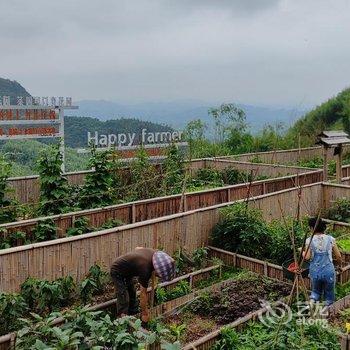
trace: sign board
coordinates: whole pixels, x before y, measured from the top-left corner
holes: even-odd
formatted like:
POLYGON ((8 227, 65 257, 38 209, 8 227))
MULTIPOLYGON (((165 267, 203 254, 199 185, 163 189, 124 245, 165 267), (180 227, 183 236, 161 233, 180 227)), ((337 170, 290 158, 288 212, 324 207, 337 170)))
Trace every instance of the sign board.
MULTIPOLYGON (((0 96, 0 140, 21 139, 44 138, 53 138, 51 137, 61 138, 61 151, 64 159, 64 109, 77 109, 77 106, 72 106, 72 97, 42 97, 18 96, 15 98, 8 96, 0 96), (12 104, 13 100, 15 100, 16 104, 12 104)), ((64 169, 64 161, 63 166, 64 169)))
POLYGON ((140 130, 140 132, 117 133, 103 134, 96 131, 94 132, 87 132, 87 148, 83 149, 78 149, 78 153, 89 153, 88 145, 94 144, 99 152, 108 149, 113 149, 119 154, 121 158, 127 158, 125 159, 133 158, 141 145, 143 146, 147 153, 152 158, 159 158, 165 156, 165 148, 172 144, 174 144, 182 148, 187 147, 187 142, 182 142, 183 132, 170 129, 167 131, 150 131, 144 128, 140 130))

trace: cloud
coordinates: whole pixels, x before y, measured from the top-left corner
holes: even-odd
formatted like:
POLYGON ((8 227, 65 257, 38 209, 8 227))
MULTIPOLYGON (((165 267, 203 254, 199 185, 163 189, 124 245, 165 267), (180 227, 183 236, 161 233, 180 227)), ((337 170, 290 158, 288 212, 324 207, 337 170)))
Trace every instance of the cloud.
POLYGON ((32 94, 45 95, 71 95, 78 99, 99 98, 111 99, 116 101, 171 100, 179 98, 196 98, 208 101, 230 100, 239 102, 284 105, 295 105, 301 102, 310 104, 319 102, 348 85, 350 48, 347 44, 350 33, 350 6, 348 0, 311 0, 307 1, 297 0, 176 0, 102 0, 98 1, 66 0, 55 2, 40 0, 33 2, 0 0, 1 11, 0 16, 1 76, 19 80, 32 94))

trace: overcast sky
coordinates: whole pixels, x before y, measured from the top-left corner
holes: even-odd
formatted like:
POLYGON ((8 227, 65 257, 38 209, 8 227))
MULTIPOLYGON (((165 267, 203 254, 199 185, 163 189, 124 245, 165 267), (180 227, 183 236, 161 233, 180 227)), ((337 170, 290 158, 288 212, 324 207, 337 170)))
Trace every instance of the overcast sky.
POLYGON ((198 99, 209 102, 230 101, 243 103, 303 107, 318 103, 350 85, 350 0, 93 0, 62 0, 58 1, 38 0, 0 0, 0 77, 15 79, 21 83, 34 95, 56 95, 71 96, 75 99, 106 99, 122 102, 165 101, 180 99, 198 99))

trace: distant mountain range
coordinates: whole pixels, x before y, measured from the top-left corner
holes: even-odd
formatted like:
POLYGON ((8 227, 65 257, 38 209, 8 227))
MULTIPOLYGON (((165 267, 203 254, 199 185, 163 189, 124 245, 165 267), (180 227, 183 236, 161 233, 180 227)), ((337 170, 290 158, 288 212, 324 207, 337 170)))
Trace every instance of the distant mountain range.
MULTIPOLYGON (((130 104, 124 104, 103 100, 84 100, 75 102, 79 106, 79 110, 66 111, 66 116, 92 117, 104 121, 114 119, 124 119, 123 123, 125 124, 125 119, 137 119, 163 125, 168 125, 174 128, 182 128, 191 120, 200 118, 210 126, 212 122, 211 118, 208 114, 208 109, 217 105, 210 103, 197 100, 179 100, 171 102, 153 102, 130 104)), ((307 112, 303 110, 240 104, 237 105, 246 112, 247 120, 253 132, 260 130, 266 123, 273 124, 280 122, 284 123, 286 127, 290 126, 299 118, 307 112)), ((6 79, 0 78, 0 97, 4 95, 11 96, 12 103, 15 103, 16 96, 30 96, 26 89, 17 82, 6 79)))
MULTIPOLYGON (((208 109, 216 106, 212 104, 194 100, 182 100, 171 102, 155 102, 132 104, 121 104, 114 102, 103 100, 83 100, 76 103, 79 107, 79 110, 70 111, 68 115, 94 117, 103 120, 125 118, 135 118, 154 122, 169 125, 175 128, 182 128, 191 120, 199 118, 210 124, 212 121, 208 114, 208 109)), ((288 126, 292 125, 298 118, 305 114, 305 110, 289 109, 238 104, 238 106, 244 110, 247 116, 247 120, 253 132, 260 129, 267 123, 274 124, 278 122, 282 122, 288 126)))

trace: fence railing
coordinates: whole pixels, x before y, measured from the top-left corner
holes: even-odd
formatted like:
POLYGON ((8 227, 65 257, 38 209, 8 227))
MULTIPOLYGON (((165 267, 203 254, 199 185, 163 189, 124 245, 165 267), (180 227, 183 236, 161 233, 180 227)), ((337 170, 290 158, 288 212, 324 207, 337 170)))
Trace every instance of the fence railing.
MULTIPOLYGON (((38 175, 32 175, 34 176, 17 177, 9 178, 8 183, 10 188, 12 189, 11 194, 18 202, 23 204, 30 203, 36 203, 39 201, 40 193, 40 180, 38 175)), ((250 164, 246 162, 240 162, 234 161, 230 164, 223 161, 222 168, 230 166, 240 171, 249 171, 253 169, 256 174, 271 177, 276 177, 300 173, 304 173, 308 170, 312 171, 316 169, 297 167, 288 167, 268 164, 250 164)), ((65 174, 69 184, 74 185, 83 185, 86 175, 92 172, 92 170, 85 170, 87 171, 71 172, 65 174)), ((188 170, 193 174, 200 168, 205 168, 207 164, 211 164, 211 158, 196 159, 186 162, 188 170)), ((126 184, 130 182, 131 173, 129 167, 125 167, 119 170, 126 184)), ((162 164, 154 164, 159 174, 162 174, 162 164)), ((217 163, 221 161, 218 159, 217 163)))
MULTIPOLYGON (((7 292, 19 290, 20 285, 30 276, 42 279, 53 280, 66 275, 71 275, 75 281, 80 281, 87 275, 89 267, 97 263, 103 266, 109 267, 117 257, 128 252, 139 246, 143 246, 156 248, 161 247, 172 255, 180 246, 190 253, 199 246, 208 245, 212 229, 219 219, 220 209, 236 202, 245 201, 242 199, 238 201, 233 201, 193 210, 114 228, 81 235, 6 249, 0 251, 0 285, 1 291, 7 292)), ((295 205, 300 195, 298 187, 289 189, 250 198, 248 204, 262 210, 263 217, 268 220, 282 218, 283 215, 295 217, 295 205)), ((322 183, 302 186, 300 215, 316 215, 322 203, 322 183)))
POLYGON ((261 176, 275 177, 291 175, 295 174, 304 173, 307 171, 314 171, 317 169, 297 166, 283 165, 278 164, 258 163, 254 163, 234 160, 230 159, 213 158, 205 159, 205 166, 208 167, 209 166, 221 170, 225 169, 229 167, 238 168, 240 171, 248 173, 248 174, 252 172, 254 177, 261 176))
MULTIPOLYGON (((274 163, 285 164, 296 164, 300 160, 310 160, 316 157, 323 157, 323 147, 320 146, 316 147, 310 147, 297 149, 279 150, 263 152, 259 152, 242 154, 222 157, 219 158, 234 159, 240 161, 245 161, 249 162, 254 161, 259 161, 272 164, 274 163)), ((328 159, 334 159, 334 148, 328 148, 328 159)), ((350 145, 344 145, 344 152, 350 152, 350 145)))
POLYGON ((183 203, 183 210, 193 210, 244 198, 248 197, 248 189, 251 196, 261 195, 301 185, 309 184, 322 181, 323 172, 318 170, 302 174, 283 177, 280 178, 256 181, 251 184, 246 183, 213 189, 187 193, 183 196, 177 195, 162 197, 99 208, 74 212, 19 221, 0 225, 0 230, 5 230, 6 232, 1 234, 6 235, 12 232, 21 231, 25 233, 30 237, 31 232, 40 221, 52 219, 57 228, 57 233, 59 238, 65 237, 67 229, 73 227, 76 220, 82 218, 87 218, 90 227, 99 227, 106 223, 109 219, 119 219, 125 224, 139 222, 164 216, 178 213, 181 209, 181 203, 183 203))

